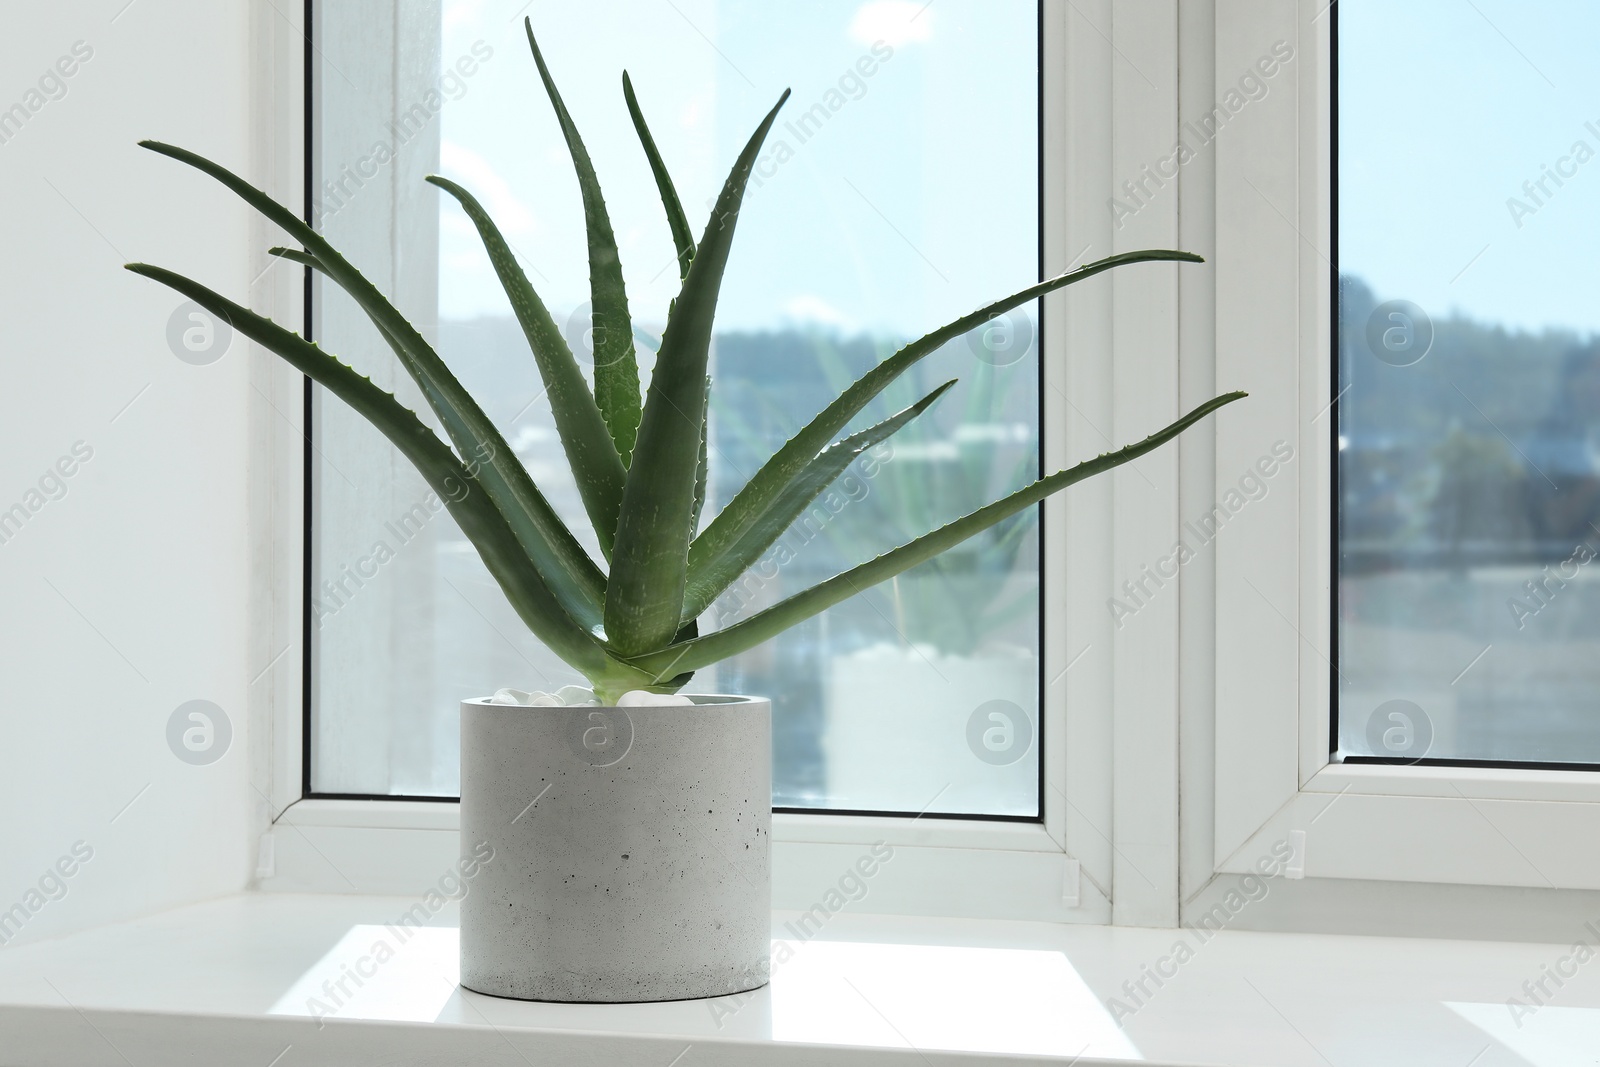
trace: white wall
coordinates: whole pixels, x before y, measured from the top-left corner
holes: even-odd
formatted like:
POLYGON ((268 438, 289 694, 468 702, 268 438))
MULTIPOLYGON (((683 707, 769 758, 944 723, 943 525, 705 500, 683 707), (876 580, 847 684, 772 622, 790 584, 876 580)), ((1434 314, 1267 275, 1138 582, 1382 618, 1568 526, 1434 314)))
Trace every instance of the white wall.
POLYGON ((45 473, 80 440, 93 456, 0 547, 0 910, 19 902, 79 840, 93 848, 93 858, 69 879, 67 895, 42 907, 14 943, 242 888, 253 874, 255 838, 268 806, 250 782, 251 683, 267 664, 247 613, 252 555, 247 443, 264 406, 242 338, 210 366, 181 362, 167 346, 167 324, 180 299, 159 285, 121 270, 124 261, 145 260, 190 273, 235 298, 244 297, 258 268, 260 232, 243 206, 199 173, 135 147, 142 136, 177 142, 241 169, 261 171, 260 98, 252 98, 252 33, 261 34, 262 14, 246 0, 97 0, 70 4, 7 4, 0 53, 0 110, 19 102, 76 42, 93 55, 14 133, 0 147, 0 368, 0 511, 23 502, 45 473), (198 698, 216 702, 232 721, 230 750, 211 766, 189 766, 168 749, 166 722, 180 704, 198 698))

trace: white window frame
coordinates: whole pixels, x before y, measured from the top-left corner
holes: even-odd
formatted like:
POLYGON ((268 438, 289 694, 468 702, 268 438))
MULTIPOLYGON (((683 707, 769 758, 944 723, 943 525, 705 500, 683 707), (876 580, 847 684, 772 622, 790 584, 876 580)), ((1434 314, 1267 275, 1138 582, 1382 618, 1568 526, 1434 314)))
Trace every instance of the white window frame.
MULTIPOLYGON (((875 839, 897 848, 861 911, 1160 926, 1195 920, 1241 875, 1292 849, 1270 904, 1236 920, 1241 925, 1328 929, 1327 911, 1343 908, 1343 929, 1391 929, 1398 905, 1434 930, 1479 936, 1525 926, 1527 889, 1600 890, 1600 856, 1570 845, 1600 830, 1600 774, 1546 770, 1341 765, 1329 761, 1330 510, 1330 312, 1327 0, 1045 0, 1044 37, 1045 272, 1117 251, 1170 246, 1204 254, 1207 266, 1140 266, 1112 273, 1045 299, 1043 424, 1046 467, 1057 468, 1148 432, 1225 388, 1252 393, 1176 443, 1045 505, 1045 817, 1041 824, 780 814, 774 817, 774 905, 805 908, 875 839), (1280 440, 1296 451, 1256 502, 1119 628, 1106 607, 1125 581, 1167 556, 1184 531, 1280 440), (1281 39, 1296 52, 1252 103, 1119 228, 1107 206, 1146 165, 1170 155, 1182 132, 1281 39)), ((432 881, 456 855, 456 804, 301 799, 301 730, 301 378, 258 351, 254 382, 277 410, 258 429, 256 652, 274 666, 252 688, 257 781, 274 820, 258 887, 302 891, 412 892, 432 881)), ((289 203, 301 202, 303 94, 292 48, 263 75, 280 107, 263 146, 260 179, 289 203)), ((256 301, 298 324, 302 281, 276 270, 257 286, 256 301)), ((1545 895, 1539 910, 1596 906, 1600 895, 1545 895)))
MULTIPOLYGON (((1046 505, 1043 729, 1046 786, 1042 824, 781 814, 774 817, 774 906, 810 906, 871 841, 885 840, 896 847, 862 911, 1084 922, 1171 922, 1177 915, 1177 598, 1152 613, 1148 628, 1118 634, 1106 610, 1114 564, 1141 560, 1163 540, 1146 526, 1153 501, 1169 527, 1176 527, 1178 450, 1167 449, 1046 505), (1114 792, 1112 768, 1140 767, 1114 792)), ((283 413, 257 453, 270 477, 259 482, 257 620, 262 643, 288 648, 272 670, 281 683, 261 695, 264 744, 257 749, 273 821, 255 885, 264 890, 409 893, 427 885, 455 858, 457 805, 449 803, 303 799, 299 676, 303 466, 298 427, 301 380, 269 355, 256 351, 258 377, 283 413)), ((1151 154, 1161 135, 1125 136, 1157 102, 1117 58, 1132 48, 1150 68, 1171 60, 1175 26, 1149 41, 1110 1, 1044 4, 1045 272, 1133 247, 1178 245, 1176 202, 1148 215, 1137 232, 1115 233, 1104 208, 1119 162, 1151 154)), ((1154 264, 1117 271, 1045 300, 1045 465, 1058 468, 1106 450, 1110 440, 1134 440, 1177 415, 1178 267, 1154 264)), ((286 203, 303 202, 303 148, 284 145, 263 177, 286 203)), ((302 65, 286 58, 269 75, 287 127, 303 121, 302 65)), ((275 307, 295 308, 293 272, 280 272, 275 307)))
MULTIPOLYGON (((1185 914, 1209 907, 1222 875, 1245 873, 1283 841, 1296 850, 1292 866, 1305 877, 1288 896, 1326 903, 1334 887, 1360 910, 1420 899, 1402 883, 1600 890, 1600 854, 1573 846, 1600 833, 1600 773, 1541 769, 1339 764, 1330 761, 1331 536, 1331 307, 1329 3, 1325 0, 1215 0, 1214 53, 1198 40, 1193 52, 1210 64, 1217 93, 1275 40, 1293 41, 1297 56, 1267 96, 1216 140, 1216 288, 1215 365, 1218 385, 1250 389, 1252 396, 1219 419, 1213 482, 1203 488, 1201 511, 1276 441, 1292 442, 1297 459, 1274 479, 1270 495, 1216 541, 1215 684, 1212 699, 1214 734, 1192 716, 1185 729, 1202 745, 1185 783, 1185 914)), ((1527 911, 1528 895, 1487 892, 1460 906, 1459 917, 1481 937, 1505 926, 1508 901, 1527 911)), ((1193 115, 1210 106, 1211 96, 1199 90, 1185 95, 1193 115)))

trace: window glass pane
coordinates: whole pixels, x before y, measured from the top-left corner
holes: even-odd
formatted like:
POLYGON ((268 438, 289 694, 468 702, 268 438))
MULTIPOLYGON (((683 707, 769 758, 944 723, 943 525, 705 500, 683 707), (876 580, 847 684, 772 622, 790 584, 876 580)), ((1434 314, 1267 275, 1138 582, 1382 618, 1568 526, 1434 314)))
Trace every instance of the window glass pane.
POLYGON ((1349 756, 1600 763, 1600 566, 1592 563, 1600 538, 1600 304, 1595 300, 1592 236, 1600 225, 1600 76, 1590 48, 1600 36, 1600 7, 1574 0, 1544 3, 1345 0, 1338 4, 1338 228, 1340 293, 1338 441, 1338 747, 1349 756))
MULTIPOLYGON (((714 350, 709 517, 836 392, 903 343, 1038 277, 1037 12, 1034 5, 892 0, 631 0, 603 5, 538 5, 535 30, 606 189, 646 374, 678 281, 671 235, 620 91, 626 66, 697 234, 739 148, 785 87, 794 90, 755 170, 721 296, 714 350)), ((587 547, 598 553, 563 457, 534 363, 473 229, 452 200, 434 197, 420 176, 437 169, 475 192, 501 224, 532 281, 581 356, 588 345, 588 274, 581 202, 571 163, 526 47, 517 3, 399 3, 419 23, 434 20, 432 54, 402 38, 386 89, 366 91, 372 32, 330 11, 320 46, 330 69, 319 73, 323 229, 387 266, 394 287, 587 547), (402 143, 364 186, 325 191, 337 160, 366 155, 373 140, 402 143)), ((776 806, 1034 816, 1038 813, 1038 535, 1031 515, 837 607, 755 651, 696 675, 690 691, 757 693, 774 697, 776 806)), ((335 581, 317 628, 314 784, 319 791, 452 795, 457 788, 456 703, 506 686, 544 690, 583 680, 527 634, 456 527, 376 435, 329 398, 319 408, 317 581, 335 581), (361 584, 337 581, 381 544, 392 550, 361 584)), ((862 458, 701 623, 723 626, 995 498, 1038 474, 1037 311, 1031 306, 932 355, 852 424, 861 429, 955 377, 961 382, 926 416, 862 458)), ((339 294, 321 292, 319 328, 329 347, 382 371, 414 405, 416 396, 339 294)))

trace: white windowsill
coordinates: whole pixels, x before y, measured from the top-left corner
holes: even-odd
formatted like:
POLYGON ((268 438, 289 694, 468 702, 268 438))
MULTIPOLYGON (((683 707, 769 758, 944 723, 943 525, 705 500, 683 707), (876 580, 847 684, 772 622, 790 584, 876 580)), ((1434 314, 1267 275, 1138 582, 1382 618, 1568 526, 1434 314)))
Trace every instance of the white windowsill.
MULTIPOLYGON (((163 1062, 292 1067, 370 1063, 599 1063, 655 1067, 761 1063, 812 1064, 1049 1062, 1186 1064, 1225 1063, 1246 1067, 1575 1065, 1590 1064, 1600 1041, 1600 968, 1580 967, 1549 1004, 1515 1025, 1505 1002, 1568 953, 1551 945, 1221 931, 1205 941, 1188 931, 837 914, 776 973, 774 985, 743 998, 637 1005, 555 1005, 500 1000, 460 990, 455 983, 453 905, 394 951, 332 1020, 310 1021, 303 998, 361 958, 414 899, 245 893, 40 943, 0 949, 0 1062, 83 1067, 163 1062), (1181 937, 1195 952, 1145 1004, 1119 1028, 1105 1002, 1169 952, 1181 937)), ((773 929, 782 938, 795 915, 778 913, 773 929)))

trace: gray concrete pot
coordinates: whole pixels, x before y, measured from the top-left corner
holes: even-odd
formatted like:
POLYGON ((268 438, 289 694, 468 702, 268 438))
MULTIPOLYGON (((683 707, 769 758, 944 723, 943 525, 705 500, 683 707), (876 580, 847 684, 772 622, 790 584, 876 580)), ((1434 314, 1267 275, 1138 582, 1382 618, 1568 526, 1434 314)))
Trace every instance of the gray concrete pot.
POLYGON ((634 1002, 721 996, 759 987, 767 981, 770 934, 770 701, 758 698, 695 696, 695 707, 523 707, 464 701, 461 714, 461 847, 464 858, 487 843, 493 850, 461 904, 461 985, 478 992, 521 999, 575 1002, 634 1002))

